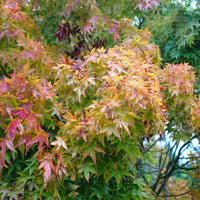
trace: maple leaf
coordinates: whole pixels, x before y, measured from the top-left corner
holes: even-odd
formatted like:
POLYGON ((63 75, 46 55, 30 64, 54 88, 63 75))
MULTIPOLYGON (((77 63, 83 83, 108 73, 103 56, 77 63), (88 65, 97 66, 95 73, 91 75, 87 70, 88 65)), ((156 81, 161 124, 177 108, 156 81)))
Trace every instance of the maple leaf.
POLYGON ((68 174, 66 170, 67 165, 64 163, 63 164, 62 157, 62 151, 59 155, 58 153, 57 162, 56 171, 60 177, 61 179, 62 177, 63 172, 67 177, 68 175, 68 174))
POLYGON ((9 79, 2 79, 4 80, 0 80, 0 94, 1 96, 4 92, 8 92, 11 93, 11 89, 10 82, 9 84, 7 80, 9 79))
POLYGON ((109 32, 113 33, 114 38, 114 42, 117 42, 115 41, 120 40, 121 37, 120 36, 119 31, 117 25, 113 25, 110 29, 109 32))
POLYGON ((96 164, 96 152, 94 151, 100 152, 104 154, 106 154, 100 147, 96 147, 96 145, 92 144, 90 144, 85 150, 83 154, 83 156, 82 160, 83 160, 88 156, 90 156, 95 164, 96 164))
POLYGON ((97 59, 96 56, 91 53, 87 58, 86 63, 87 64, 91 61, 95 63, 97 63, 97 59))
POLYGON ((38 160, 41 162, 38 168, 41 169, 43 168, 44 170, 44 187, 45 187, 48 181, 51 174, 52 174, 52 170, 56 172, 56 169, 51 160, 52 159, 50 159, 47 157, 43 159, 38 160))
POLYGON ((160 2, 159 4, 158 0, 143 0, 138 4, 137 4, 135 8, 139 8, 141 10, 148 10, 149 8, 153 9, 152 5, 153 7, 153 5, 156 6, 160 6, 160 2))
POLYGON ((56 135, 56 139, 58 140, 51 142, 51 145, 57 146, 56 151, 60 149, 62 147, 67 150, 68 150, 67 146, 65 142, 61 137, 57 136, 56 135))
POLYGON ((31 139, 29 134, 25 134, 27 135, 23 135, 23 136, 19 142, 17 143, 16 147, 20 146, 25 143, 26 145, 26 152, 25 153, 26 155, 31 145, 30 144, 31 139))
POLYGON ((35 104, 31 102, 22 102, 22 106, 21 104, 22 108, 23 108, 28 111, 30 111, 30 110, 34 105, 35 107, 35 104))
POLYGON ((21 13, 19 12, 17 12, 15 13, 13 18, 15 19, 13 20, 19 20, 21 23, 23 21, 25 16, 21 13))
POLYGON ((89 20, 90 24, 91 22, 94 28, 95 23, 96 24, 98 24, 98 21, 100 17, 95 15, 93 15, 89 20))
POLYGON ((18 108, 17 110, 13 112, 13 116, 14 116, 18 115, 18 119, 22 120, 26 118, 27 117, 29 113, 24 109, 22 108, 18 108))
POLYGON ((91 31, 95 30, 94 29, 92 25, 91 27, 91 25, 88 21, 83 28, 83 32, 85 36, 87 34, 85 33, 91 34, 91 31))
POLYGON ((90 163, 88 162, 87 164, 83 164, 79 166, 78 165, 79 171, 77 172, 82 173, 83 172, 85 178, 89 183, 90 172, 94 174, 96 174, 96 169, 94 167, 94 163, 90 163))
POLYGON ((25 31, 21 29, 17 29, 15 32, 14 30, 13 37, 17 35, 19 37, 20 36, 24 36, 24 33, 25 31))
POLYGON ((41 150, 44 143, 48 146, 46 147, 49 147, 48 135, 50 134, 46 133, 42 130, 39 131, 36 131, 36 133, 38 133, 36 137, 30 141, 31 142, 27 145, 31 145, 35 143, 39 142, 38 151, 39 151, 41 150))
POLYGON ((1 152, 1 162, 3 166, 4 164, 4 160, 6 149, 6 144, 5 140, 3 140, 0 142, 1 152))
POLYGON ((1 158, 1 162, 4 166, 5 164, 4 163, 4 159, 6 151, 6 147, 11 150, 15 152, 16 152, 15 147, 14 149, 13 142, 12 141, 5 138, 6 139, 3 139, 0 143, 1 152, 1 156, 0 160, 1 158))
POLYGON ((19 63, 22 59, 29 60, 30 60, 31 57, 34 62, 36 60, 35 56, 33 52, 29 50, 30 51, 23 51, 18 55, 18 59, 19 63))
POLYGON ((11 122, 8 126, 6 132, 7 130, 7 137, 12 139, 13 142, 14 139, 17 131, 17 127, 18 128, 21 135, 23 134, 24 130, 22 125, 19 119, 18 118, 16 119, 11 119, 11 122))
POLYGON ((30 114, 25 120, 27 125, 26 130, 28 132, 33 128, 37 130, 39 130, 40 127, 37 119, 34 113, 30 114))
POLYGON ((12 112, 14 109, 12 107, 8 106, 6 106, 6 110, 10 117, 11 119, 13 116, 12 112))

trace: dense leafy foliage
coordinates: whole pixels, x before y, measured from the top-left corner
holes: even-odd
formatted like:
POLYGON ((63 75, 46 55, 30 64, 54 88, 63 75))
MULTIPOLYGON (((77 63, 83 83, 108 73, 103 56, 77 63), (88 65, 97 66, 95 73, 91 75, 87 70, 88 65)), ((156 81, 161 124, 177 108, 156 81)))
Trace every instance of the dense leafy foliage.
MULTIPOLYGON (((1 28, 0 39, 0 65, 1 69, 0 90, 0 145, 1 155, 0 164, 1 176, 0 187, 1 199, 93 199, 155 199, 159 193, 155 193, 138 169, 138 161, 144 160, 143 152, 145 141, 158 134, 162 137, 164 132, 173 130, 173 138, 178 141, 188 139, 194 135, 198 137, 200 126, 200 101, 193 91, 195 77, 192 67, 187 64, 168 64, 164 69, 160 68, 161 60, 158 46, 150 42, 151 34, 146 30, 138 30, 128 18, 120 19, 120 16, 105 14, 107 12, 100 1, 67 1, 58 25, 57 30, 53 23, 54 33, 49 26, 46 33, 44 23, 55 9, 63 9, 63 2, 53 1, 47 3, 39 1, 24 1, 21 7, 15 2, 1 4, 0 24, 1 28), (50 6, 52 10, 48 13, 50 6)), ((131 1, 137 11, 154 7, 160 5, 157 1, 131 1)), ((56 16, 55 24, 59 22, 56 16)))
POLYGON ((160 10, 159 15, 153 15, 151 19, 151 17, 145 19, 148 25, 154 34, 156 43, 160 45, 163 57, 165 62, 172 63, 176 63, 185 62, 189 63, 195 67, 199 67, 199 15, 198 8, 192 8, 191 3, 188 3, 188 5, 170 3, 166 5, 166 9, 160 10))

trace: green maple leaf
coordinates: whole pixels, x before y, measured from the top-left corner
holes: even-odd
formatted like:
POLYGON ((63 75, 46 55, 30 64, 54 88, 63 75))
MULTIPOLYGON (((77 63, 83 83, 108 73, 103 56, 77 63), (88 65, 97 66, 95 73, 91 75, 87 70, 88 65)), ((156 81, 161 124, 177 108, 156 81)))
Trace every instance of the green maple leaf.
POLYGON ((83 173, 84 176, 87 181, 89 182, 90 174, 90 172, 94 174, 96 174, 96 169, 94 167, 94 163, 90 162, 91 163, 85 163, 81 165, 79 165, 79 171, 77 172, 82 173, 83 173))

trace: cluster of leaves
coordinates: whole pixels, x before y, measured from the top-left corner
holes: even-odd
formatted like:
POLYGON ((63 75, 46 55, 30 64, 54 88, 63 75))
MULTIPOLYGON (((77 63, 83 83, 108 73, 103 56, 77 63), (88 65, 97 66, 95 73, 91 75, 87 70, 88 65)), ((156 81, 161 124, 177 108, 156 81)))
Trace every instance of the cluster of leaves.
POLYGON ((32 70, 36 70, 36 74, 42 74, 48 78, 51 70, 51 69, 54 64, 49 52, 45 49, 43 44, 37 41, 39 36, 37 33, 37 26, 30 17, 27 16, 25 12, 22 12, 18 4, 6 4, 1 6, 2 11, 0 15, 1 24, 0 45, 1 45, 0 54, 1 63, 0 66, 0 75, 7 75, 15 70, 27 73, 32 73, 32 70))
MULTIPOLYGON (((2 79, 0 81, 0 148, 1 152, 0 167, 2 173, 0 185, 1 198, 11 197, 9 198, 58 199, 63 199, 67 197, 73 199, 145 199, 154 198, 144 180, 140 178, 135 167, 138 159, 144 159, 141 152, 144 140, 148 140, 156 134, 162 135, 169 121, 174 123, 177 128, 177 132, 174 136, 189 137, 198 132, 200 127, 199 99, 193 94, 194 73, 192 71, 192 67, 186 64, 170 65, 164 69, 160 69, 160 56, 158 46, 149 42, 151 35, 147 30, 137 30, 133 25, 132 20, 124 19, 120 21, 104 18, 95 1, 70 0, 66 6, 65 12, 69 21, 59 25, 57 35, 61 45, 68 45, 60 51, 69 52, 68 59, 58 54, 56 60, 49 49, 44 42, 37 42, 42 39, 38 31, 33 32, 32 28, 36 26, 30 17, 23 12, 18 4, 3 4, 0 9, 0 25, 2 29, 0 34, 2 79), (113 38, 110 44, 106 42, 106 49, 102 48, 107 38, 113 38), (182 127, 189 129, 188 134, 181 135, 182 127), (109 23, 101 28, 105 21, 109 23), (87 191, 90 186, 92 192, 87 191), (184 123, 180 120, 184 117, 184 123), (106 28, 107 32, 102 34, 106 28)), ((152 1, 153 5, 158 1, 152 1)))
MULTIPOLYGON (((58 30, 56 33, 56 35, 60 42, 66 39, 69 44, 72 41, 70 40, 76 41, 76 44, 70 49, 71 50, 66 52, 67 56, 68 56, 73 59, 77 60, 79 57, 79 55, 87 49, 90 50, 90 49, 87 42, 83 39, 81 41, 82 36, 83 36, 80 31, 79 27, 77 26, 72 29, 70 24, 71 23, 67 22, 63 24, 58 26, 58 30)), ((100 39, 95 42, 96 43, 91 44, 93 48, 96 48, 105 47, 106 40, 100 40, 100 39)))

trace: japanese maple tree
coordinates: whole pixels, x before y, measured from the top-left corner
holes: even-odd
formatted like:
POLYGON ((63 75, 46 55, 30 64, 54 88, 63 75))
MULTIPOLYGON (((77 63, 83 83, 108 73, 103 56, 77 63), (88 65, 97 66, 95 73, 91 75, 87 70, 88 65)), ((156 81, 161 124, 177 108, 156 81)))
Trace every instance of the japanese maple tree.
MULTIPOLYGON (((3 3, 0 9, 0 24, 2 29, 0 33, 0 43, 2 47, 0 51, 1 76, 0 83, 0 149, 1 153, 0 162, 1 179, 0 186, 1 199, 7 198, 14 199, 66 199, 143 199, 156 198, 150 187, 138 173, 136 165, 138 159, 143 159, 142 151, 144 147, 144 143, 157 134, 162 137, 170 122, 177 128, 177 132, 173 136, 177 141, 181 139, 185 140, 194 135, 198 137, 200 126, 199 97, 194 95, 193 88, 195 77, 192 67, 187 64, 168 64, 164 69, 160 68, 161 59, 158 46, 149 42, 152 34, 147 30, 138 30, 129 19, 116 20, 103 15, 96 1, 72 1, 67 2, 65 12, 66 18, 54 32, 58 39, 58 46, 49 46, 43 41, 37 26, 26 12, 22 11, 19 3, 3 3), (181 129, 188 129, 187 134, 181 135, 181 129), (58 47, 62 49, 56 54, 58 47)), ((146 9, 161 5, 156 1, 136 2, 135 8, 146 9)), ((41 1, 23 1, 34 6, 36 10, 41 1)))

